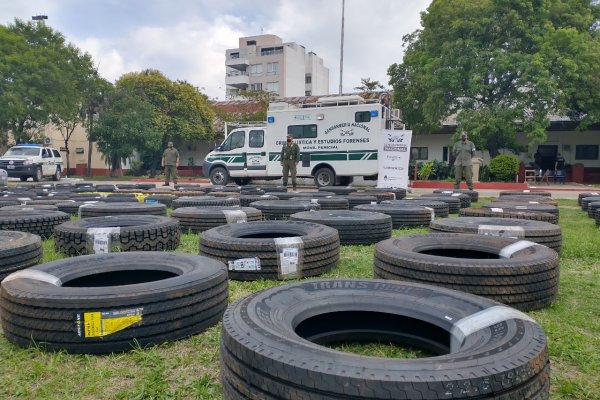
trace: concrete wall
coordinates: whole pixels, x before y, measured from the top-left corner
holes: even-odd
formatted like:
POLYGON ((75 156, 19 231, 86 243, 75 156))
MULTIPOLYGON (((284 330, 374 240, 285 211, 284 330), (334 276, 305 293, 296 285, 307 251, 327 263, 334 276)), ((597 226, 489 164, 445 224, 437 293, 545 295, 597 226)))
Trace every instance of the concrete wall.
POLYGON ((286 43, 284 46, 284 57, 283 64, 280 76, 280 97, 296 97, 305 95, 305 48, 295 43, 286 43))

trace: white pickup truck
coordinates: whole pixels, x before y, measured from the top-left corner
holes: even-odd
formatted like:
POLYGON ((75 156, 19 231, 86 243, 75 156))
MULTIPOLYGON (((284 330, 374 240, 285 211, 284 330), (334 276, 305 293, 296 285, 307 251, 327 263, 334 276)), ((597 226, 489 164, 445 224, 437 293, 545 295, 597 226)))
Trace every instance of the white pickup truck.
POLYGON ((19 177, 21 181, 25 181, 31 176, 35 182, 42 180, 45 177, 51 177, 55 181, 60 180, 63 169, 63 160, 59 151, 55 149, 35 144, 22 144, 10 148, 0 159, 0 169, 6 170, 9 177, 19 177))

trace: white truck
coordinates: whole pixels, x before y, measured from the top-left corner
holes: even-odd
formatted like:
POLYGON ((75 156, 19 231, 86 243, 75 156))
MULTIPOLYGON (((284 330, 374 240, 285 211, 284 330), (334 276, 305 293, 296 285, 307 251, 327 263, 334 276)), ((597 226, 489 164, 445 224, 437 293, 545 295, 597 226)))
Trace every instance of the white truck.
POLYGON ((224 185, 231 179, 240 184, 244 184, 253 179, 267 180, 282 178, 282 168, 280 164, 281 150, 287 134, 291 134, 300 148, 301 155, 297 170, 297 177, 313 177, 316 186, 348 185, 356 175, 369 180, 376 180, 378 172, 378 145, 384 129, 397 129, 401 127, 399 110, 386 107, 377 100, 365 101, 361 96, 339 96, 322 98, 315 103, 302 104, 270 103, 266 123, 261 126, 254 126, 235 129, 229 133, 221 145, 207 155, 203 163, 203 174, 210 178, 213 184, 224 185))
POLYGON ((59 151, 55 149, 37 144, 22 144, 11 147, 0 159, 0 168, 6 171, 9 177, 18 177, 21 181, 25 181, 31 176, 35 182, 42 180, 44 176, 51 177, 55 181, 60 180, 63 169, 63 160, 59 151))

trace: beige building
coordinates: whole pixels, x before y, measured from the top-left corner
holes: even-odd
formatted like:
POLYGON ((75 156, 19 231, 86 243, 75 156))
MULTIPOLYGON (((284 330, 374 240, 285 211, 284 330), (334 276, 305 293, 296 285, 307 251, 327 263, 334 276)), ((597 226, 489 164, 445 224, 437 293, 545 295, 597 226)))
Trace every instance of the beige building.
POLYGON ((235 99, 240 90, 261 90, 274 93, 278 97, 292 97, 322 95, 329 95, 329 70, 324 65, 322 58, 312 51, 307 53, 305 47, 294 42, 284 43, 280 37, 269 34, 239 38, 239 48, 226 50, 226 99, 235 99))

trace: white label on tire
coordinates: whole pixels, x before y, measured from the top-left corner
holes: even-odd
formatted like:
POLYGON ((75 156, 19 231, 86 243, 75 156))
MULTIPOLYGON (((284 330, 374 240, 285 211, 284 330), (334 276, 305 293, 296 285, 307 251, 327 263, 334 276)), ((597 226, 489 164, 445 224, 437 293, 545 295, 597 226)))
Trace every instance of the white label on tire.
POLYGON ((453 194, 453 191, 442 191, 443 194, 453 194))
POLYGON ((280 279, 292 279, 301 277, 301 272, 303 261, 303 242, 301 237, 291 237, 287 238, 275 238, 274 240, 278 256, 279 276, 280 279))
POLYGON ((12 280, 19 279, 31 279, 46 282, 56 286, 61 286, 62 284, 60 278, 42 271, 31 269, 25 269, 13 273, 7 276, 3 281, 4 283, 12 280))
POLYGON ((502 258, 509 258, 516 252, 529 247, 536 245, 536 243, 529 241, 525 240, 521 240, 519 241, 507 246, 500 250, 499 255, 502 258))
POLYGON ((460 193, 454 193, 453 192, 452 197, 458 197, 462 194, 460 193))
POLYGON ((529 321, 536 323, 531 317, 513 308, 505 306, 493 306, 458 320, 451 329, 451 335, 450 354, 459 351, 464 339, 468 336, 476 332, 501 322, 513 319, 519 319, 529 321))
POLYGON ((88 242, 87 240, 88 247, 93 251, 90 253, 95 254, 110 253, 111 251, 112 237, 114 234, 117 238, 120 234, 120 227, 110 227, 106 228, 88 228, 87 233, 88 242))
POLYGON ((501 212, 499 213, 503 212, 503 209, 502 208, 498 208, 492 207, 491 210, 493 212, 501 212))
POLYGON ((224 215, 228 224, 235 223, 243 223, 247 222, 247 216, 245 212, 241 210, 221 210, 224 215))
POLYGON ((318 204, 319 200, 318 202, 318 199, 311 199, 310 202, 314 204, 318 204))
POLYGON ((541 204, 539 202, 535 201, 530 201, 527 203, 532 204, 541 204))
POLYGON ((530 190, 523 190, 523 193, 530 193, 530 190))
POLYGON ((524 228, 519 226, 488 225, 478 225, 478 234, 492 236, 507 237, 516 239, 520 239, 524 238, 525 234, 524 228))
POLYGON ((228 269, 231 271, 256 271, 261 270, 261 265, 260 260, 257 256, 253 258, 248 258, 233 260, 228 261, 228 269))
POLYGON ((529 208, 526 206, 515 206, 515 209, 525 209, 525 210, 529 208))
POLYGON ((423 207, 426 209, 430 211, 431 217, 431 221, 434 221, 435 217, 435 210, 433 208, 427 207, 423 207))

